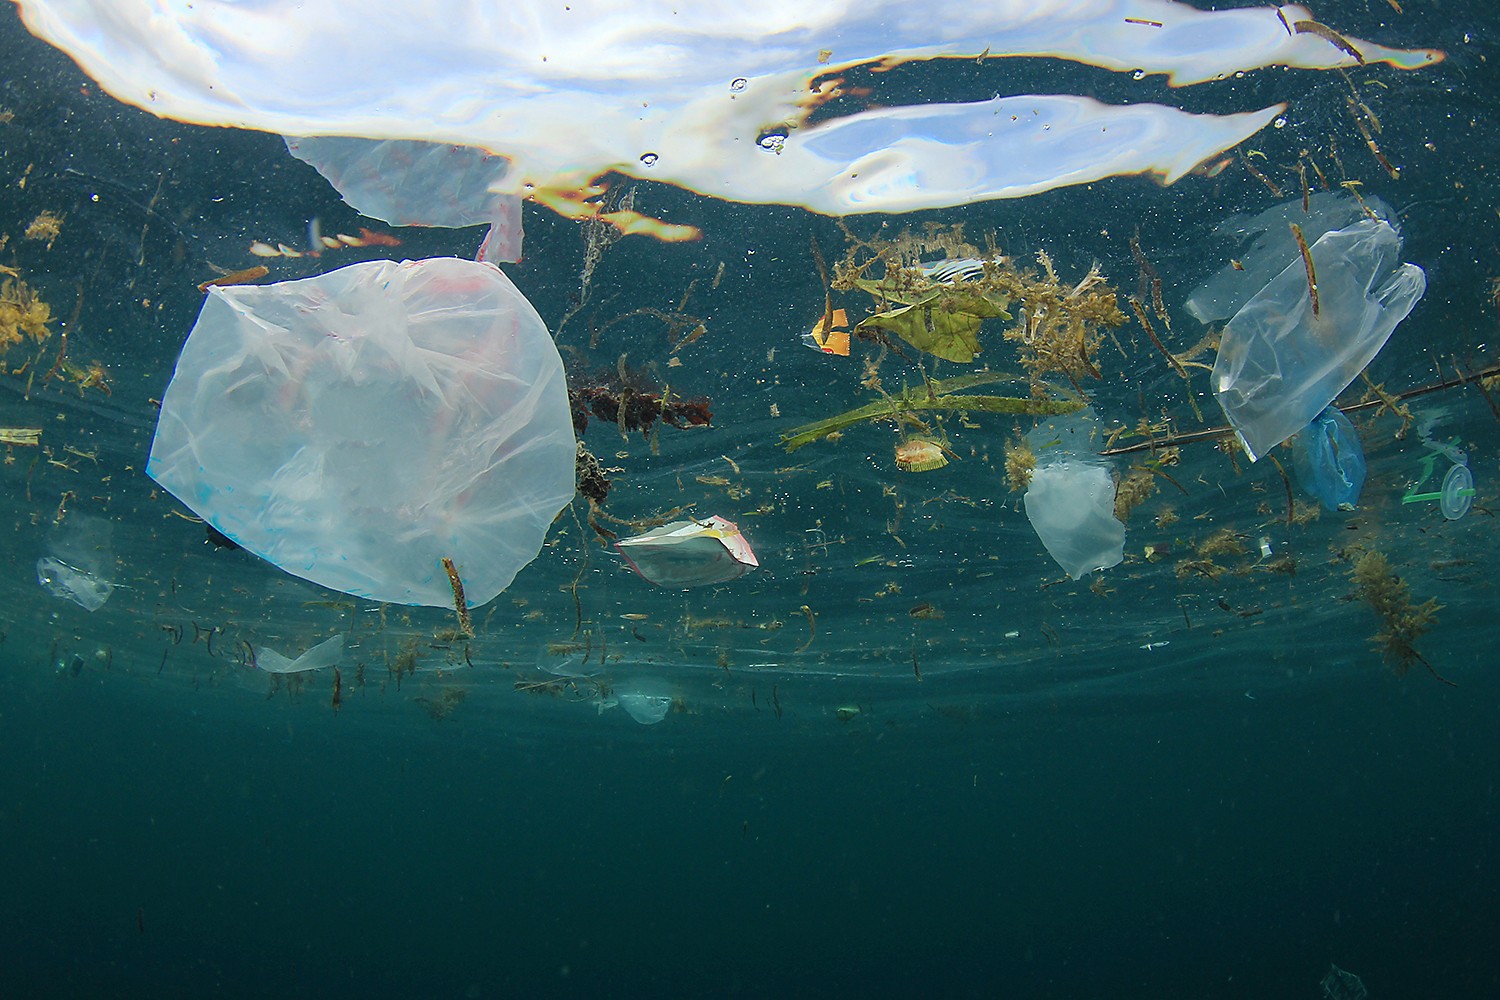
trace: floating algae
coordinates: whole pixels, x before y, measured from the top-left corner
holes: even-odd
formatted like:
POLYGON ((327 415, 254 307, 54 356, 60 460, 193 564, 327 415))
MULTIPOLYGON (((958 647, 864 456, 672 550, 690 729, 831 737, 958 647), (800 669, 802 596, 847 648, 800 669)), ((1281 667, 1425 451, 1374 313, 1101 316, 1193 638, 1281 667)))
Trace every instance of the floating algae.
POLYGON ((943 227, 933 224, 920 234, 908 230, 894 240, 862 240, 850 233, 851 244, 846 257, 835 265, 831 287, 836 291, 862 290, 876 299, 873 313, 853 327, 854 337, 882 341, 891 332, 915 348, 955 363, 970 363, 984 349, 978 335, 984 319, 999 319, 1015 323, 1002 336, 1016 346, 1019 360, 1036 387, 1046 375, 1064 375, 1077 389, 1083 380, 1102 377, 1095 358, 1106 329, 1125 323, 1115 291, 1105 280, 1096 262, 1079 281, 1065 284, 1045 250, 1035 254, 1041 270, 1020 267, 998 252, 992 236, 984 250, 964 240, 962 226, 943 227), (945 255, 942 260, 923 262, 938 252, 945 255))
POLYGON ((1436 614, 1442 607, 1435 598, 1413 606, 1408 585, 1395 574, 1383 553, 1371 549, 1355 562, 1351 572, 1357 596, 1370 606, 1380 620, 1380 627, 1371 639, 1398 676, 1404 676, 1414 663, 1420 663, 1439 680, 1450 685, 1415 648, 1415 643, 1436 623, 1436 614))

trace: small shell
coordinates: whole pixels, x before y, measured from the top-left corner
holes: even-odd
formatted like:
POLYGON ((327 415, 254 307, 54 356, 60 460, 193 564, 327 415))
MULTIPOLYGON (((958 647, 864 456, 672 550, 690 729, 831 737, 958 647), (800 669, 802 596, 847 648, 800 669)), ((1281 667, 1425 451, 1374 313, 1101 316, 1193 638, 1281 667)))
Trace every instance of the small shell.
POLYGON ((897 444, 895 451, 895 459, 898 469, 909 472, 922 472, 936 470, 948 465, 948 460, 941 446, 933 440, 922 437, 912 437, 897 444))

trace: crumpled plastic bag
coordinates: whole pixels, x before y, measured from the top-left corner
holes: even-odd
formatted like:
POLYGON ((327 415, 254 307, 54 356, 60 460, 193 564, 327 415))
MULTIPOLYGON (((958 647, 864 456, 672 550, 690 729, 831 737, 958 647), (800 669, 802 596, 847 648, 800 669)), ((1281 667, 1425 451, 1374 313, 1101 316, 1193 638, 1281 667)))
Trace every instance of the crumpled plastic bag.
POLYGON ((491 227, 481 247, 478 259, 512 263, 520 260, 523 235, 520 198, 492 192, 491 188, 501 183, 510 166, 506 159, 477 148, 410 140, 375 140, 342 136, 300 137, 284 137, 290 153, 312 166, 336 188, 345 202, 363 215, 397 226, 429 226, 459 228, 487 223, 491 227))
POLYGON ((275 285, 212 287, 163 399, 147 473, 226 537, 290 573, 329 588, 378 601, 451 607, 454 593, 440 560, 450 556, 463 565, 465 594, 471 606, 489 602, 536 556, 552 519, 573 496, 576 449, 561 359, 539 316, 506 276, 491 264, 437 257, 424 261, 360 263, 312 278, 275 285))
POLYGON ((754 552, 735 524, 721 517, 711 516, 701 521, 674 521, 637 536, 618 540, 614 545, 635 572, 652 584, 673 588, 683 588, 721 583, 736 579, 759 565, 754 552))
POLYGON ((1225 327, 1212 375, 1215 394, 1252 462, 1309 424, 1374 358, 1398 323, 1404 319, 1425 291, 1425 275, 1417 265, 1400 262, 1401 237, 1387 221, 1364 218, 1343 228, 1327 232, 1311 245, 1320 309, 1313 314, 1307 273, 1300 253, 1238 311, 1225 327))
POLYGON ((256 650, 254 664, 258 669, 273 673, 293 673, 314 670, 337 664, 342 658, 344 638, 340 633, 308 649, 293 660, 268 647, 260 647, 256 650))
POLYGON ((115 586, 109 577, 113 574, 112 525, 108 520, 90 515, 73 514, 55 528, 48 542, 49 554, 36 562, 38 581, 50 594, 73 602, 91 612, 99 609, 109 600, 115 586))
POLYGON ((1073 580, 1093 571, 1110 568, 1123 560, 1125 526, 1114 515, 1116 484, 1110 466, 1096 455, 1099 448, 1097 418, 1090 407, 1043 423, 1026 434, 1026 442, 1038 458, 1024 500, 1026 515, 1049 554, 1073 580))
POLYGON ((1330 511, 1351 510, 1355 508, 1366 477, 1367 468, 1358 433, 1346 416, 1335 407, 1328 406, 1310 424, 1292 438, 1293 457, 1299 483, 1330 511))

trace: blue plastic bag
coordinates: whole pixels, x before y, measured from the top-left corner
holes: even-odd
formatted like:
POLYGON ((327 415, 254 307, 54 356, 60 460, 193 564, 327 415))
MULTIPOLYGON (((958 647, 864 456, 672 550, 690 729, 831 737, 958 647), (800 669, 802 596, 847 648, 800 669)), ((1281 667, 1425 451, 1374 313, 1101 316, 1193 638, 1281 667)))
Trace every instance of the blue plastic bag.
POLYGON ((1299 481, 1305 490, 1313 495, 1330 511, 1354 509, 1366 477, 1366 464, 1358 435, 1352 424, 1342 412, 1333 406, 1326 406, 1292 441, 1295 465, 1299 481))

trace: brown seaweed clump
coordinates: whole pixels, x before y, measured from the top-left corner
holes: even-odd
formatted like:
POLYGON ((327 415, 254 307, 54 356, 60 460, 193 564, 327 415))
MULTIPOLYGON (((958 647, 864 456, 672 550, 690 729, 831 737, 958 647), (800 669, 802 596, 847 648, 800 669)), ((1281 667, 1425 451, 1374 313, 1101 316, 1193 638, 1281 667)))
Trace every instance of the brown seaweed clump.
POLYGON ((1014 299, 1022 304, 1018 325, 1004 333, 1005 338, 1018 346, 1020 362, 1036 384, 1049 373, 1061 374, 1078 388, 1083 380, 1103 377, 1095 359, 1107 328, 1117 328, 1126 322, 1114 289, 1105 282, 1096 262, 1084 278, 1071 286, 1061 283, 1049 256, 1042 250, 1035 255, 1044 272, 1009 270, 995 275, 1014 299))
POLYGON ((1379 619, 1380 627, 1371 640, 1398 676, 1404 676, 1414 663, 1420 663, 1439 680, 1447 684, 1454 684, 1440 675, 1416 649, 1415 644, 1436 623, 1436 613, 1443 607, 1433 598, 1419 605, 1412 605, 1409 588, 1394 572, 1385 556, 1377 550, 1367 552, 1354 563, 1351 573, 1356 595, 1367 604, 1379 619))
POLYGON ((1023 492, 1028 489, 1036 464, 1036 455, 1022 437, 1005 446, 1005 469, 1007 485, 1012 492, 1023 492))
POLYGON ((1152 473, 1144 468, 1134 468, 1117 483, 1114 505, 1114 515, 1121 523, 1125 523, 1134 509, 1157 492, 1158 488, 1152 473))
POLYGON ((17 278, 5 280, 0 287, 0 353, 27 339, 39 345, 52 335, 47 325, 54 320, 49 306, 23 281, 17 278))
POLYGON ((667 389, 655 390, 645 372, 625 366, 622 359, 617 368, 590 376, 570 378, 569 397, 575 432, 581 436, 587 428, 590 416, 617 425, 623 435, 638 430, 649 437, 660 422, 678 428, 708 425, 712 420, 711 402, 707 397, 680 398, 667 389))

